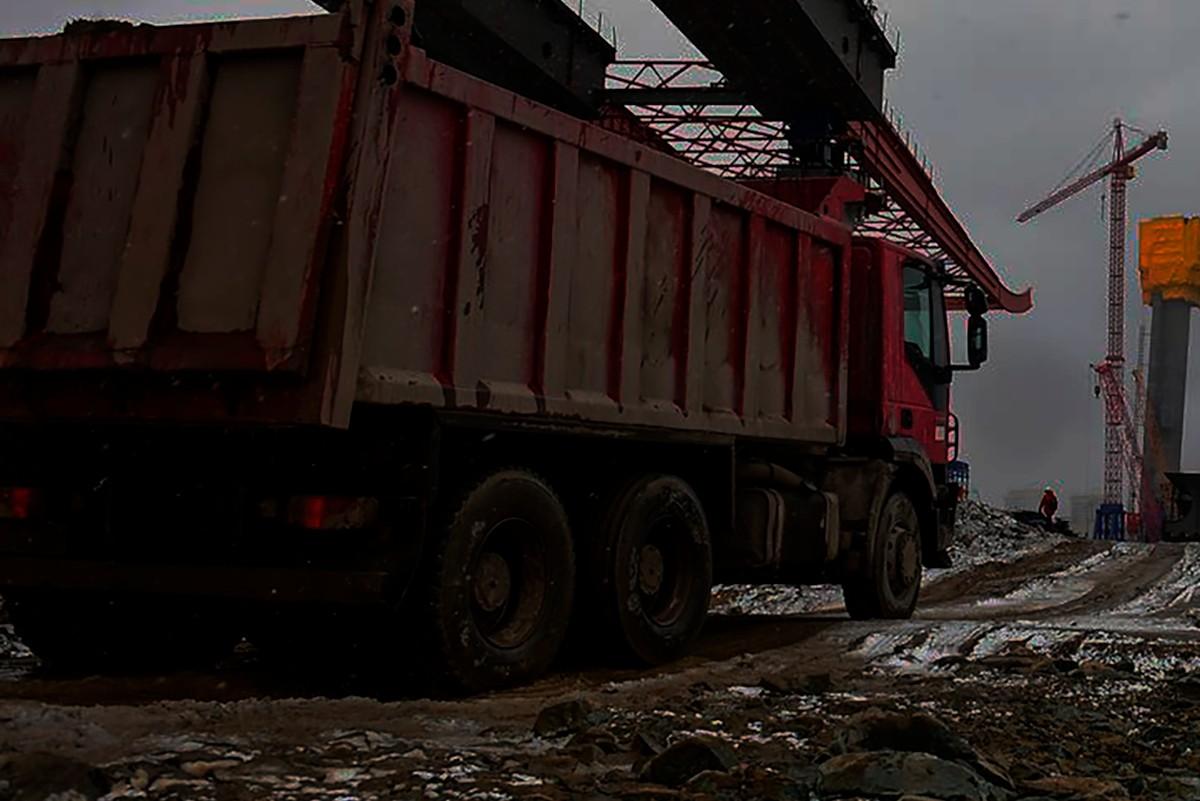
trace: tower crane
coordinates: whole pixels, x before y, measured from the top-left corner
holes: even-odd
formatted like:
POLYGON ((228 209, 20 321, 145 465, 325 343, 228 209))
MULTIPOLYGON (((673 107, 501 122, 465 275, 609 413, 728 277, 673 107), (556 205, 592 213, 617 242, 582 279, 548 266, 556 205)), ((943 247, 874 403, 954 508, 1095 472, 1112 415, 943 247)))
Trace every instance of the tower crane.
POLYGON ((1106 179, 1110 180, 1108 306, 1107 351, 1105 360, 1100 366, 1101 387, 1105 396, 1105 432, 1104 503, 1099 514, 1097 530, 1115 538, 1122 538, 1124 528, 1124 468, 1127 463, 1127 440, 1136 435, 1131 431, 1125 387, 1126 248, 1127 238, 1127 185, 1136 175, 1134 165, 1149 154, 1168 148, 1168 134, 1164 131, 1149 135, 1133 149, 1126 150, 1126 131, 1136 131, 1117 118, 1109 132, 1084 163, 1088 164, 1110 145, 1112 156, 1110 162, 1058 188, 1048 197, 1022 213, 1016 220, 1025 224, 1106 179))

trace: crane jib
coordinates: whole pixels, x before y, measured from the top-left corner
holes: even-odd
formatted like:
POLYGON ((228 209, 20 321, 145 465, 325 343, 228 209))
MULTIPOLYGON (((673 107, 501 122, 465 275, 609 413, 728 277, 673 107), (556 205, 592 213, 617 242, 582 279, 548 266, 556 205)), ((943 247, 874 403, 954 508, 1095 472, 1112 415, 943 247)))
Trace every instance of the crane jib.
POLYGON ((1168 149, 1168 133, 1161 130, 1142 144, 1122 157, 1074 182, 1022 213, 1016 220, 1020 223, 1026 223, 1066 201, 1120 170, 1129 167, 1154 151, 1168 149))

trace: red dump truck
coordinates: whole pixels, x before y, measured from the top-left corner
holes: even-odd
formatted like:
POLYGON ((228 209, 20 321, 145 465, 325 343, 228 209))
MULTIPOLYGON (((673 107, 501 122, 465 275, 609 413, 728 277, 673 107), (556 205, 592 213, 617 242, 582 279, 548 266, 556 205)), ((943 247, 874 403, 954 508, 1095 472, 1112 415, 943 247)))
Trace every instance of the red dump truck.
MULTIPOLYGON (((946 563, 957 496, 945 477, 958 432, 948 404, 951 374, 946 272, 921 256, 876 239, 856 239, 842 222, 705 172, 663 152, 440 65, 411 44, 412 0, 346 3, 340 12, 280 20, 106 30, 0 42, 0 595, 21 636, 49 663, 198 653, 245 635, 272 648, 305 627, 325 626, 402 661, 428 662, 457 686, 479 690, 546 672, 575 626, 588 641, 652 664, 680 657, 702 628, 713 582, 840 583, 855 618, 907 618, 914 611, 924 566, 946 563)), ((971 369, 986 360, 985 295, 969 289, 971 369)))

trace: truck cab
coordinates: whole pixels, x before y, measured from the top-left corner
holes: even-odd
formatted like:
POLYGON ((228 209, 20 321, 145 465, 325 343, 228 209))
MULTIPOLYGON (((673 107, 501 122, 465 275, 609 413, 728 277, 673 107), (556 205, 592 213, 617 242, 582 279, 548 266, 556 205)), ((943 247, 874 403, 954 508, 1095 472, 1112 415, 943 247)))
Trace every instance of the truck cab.
POLYGON ((948 473, 949 465, 958 457, 959 423, 951 408, 951 384, 956 373, 979 369, 987 360, 986 300, 972 287, 963 288, 942 267, 926 257, 880 238, 856 238, 852 267, 850 323, 856 334, 850 342, 847 444, 855 451, 869 453, 881 449, 924 473, 927 468, 934 487, 933 507, 939 520, 928 527, 938 532, 936 542, 926 542, 924 559, 928 567, 946 564, 952 540, 958 493, 948 473), (954 365, 952 357, 951 313, 956 304, 970 312, 966 333, 968 365, 954 365))
POLYGON ((918 444, 934 466, 945 468, 956 456, 958 423, 951 409, 951 387, 954 373, 979 369, 987 358, 986 324, 983 318, 987 303, 971 298, 972 309, 967 337, 971 364, 962 366, 952 364, 949 289, 955 288, 953 279, 929 259, 883 240, 862 238, 856 242, 853 270, 852 329, 866 336, 856 336, 851 343, 850 371, 850 440, 903 438, 918 444))

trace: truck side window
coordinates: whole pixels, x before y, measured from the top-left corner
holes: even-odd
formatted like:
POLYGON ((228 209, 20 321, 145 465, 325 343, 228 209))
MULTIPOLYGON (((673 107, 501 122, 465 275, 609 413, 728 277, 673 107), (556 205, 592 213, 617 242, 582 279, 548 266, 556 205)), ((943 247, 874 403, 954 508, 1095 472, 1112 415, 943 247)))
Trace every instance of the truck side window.
POLYGON ((906 349, 914 355, 919 352, 920 356, 927 362, 934 362, 933 331, 933 311, 932 282, 928 273, 922 266, 911 265, 904 268, 904 325, 906 349))
POLYGON ((945 411, 949 409, 949 385, 943 369, 950 365, 950 347, 943 285, 924 263, 912 262, 904 266, 904 309, 905 350, 909 361, 917 371, 935 409, 945 411))

